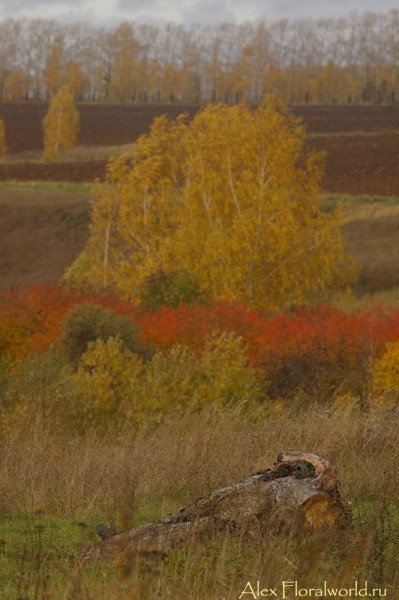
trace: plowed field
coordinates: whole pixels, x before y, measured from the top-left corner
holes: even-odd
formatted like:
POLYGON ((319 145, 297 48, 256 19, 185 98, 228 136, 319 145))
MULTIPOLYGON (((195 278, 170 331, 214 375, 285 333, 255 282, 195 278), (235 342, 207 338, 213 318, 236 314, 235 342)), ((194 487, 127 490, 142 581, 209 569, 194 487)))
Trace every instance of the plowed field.
POLYGON ((399 196, 399 134, 388 135, 325 137, 313 139, 306 142, 306 149, 326 152, 324 175, 320 183, 323 191, 327 193, 343 193, 359 195, 399 196))
MULTIPOLYGON (((357 195, 378 195, 399 196, 399 135, 392 135, 361 136, 325 137, 308 140, 306 144, 306 150, 325 151, 325 172, 321 182, 321 189, 327 193, 345 193, 357 195)), ((106 160, 101 160, 74 162, 44 163, 33 162, 0 163, 0 181, 47 181, 92 182, 95 178, 104 179, 106 170, 106 160)))
MULTIPOLYGON (((77 143, 84 145, 113 145, 131 143, 148 130, 155 117, 165 114, 172 118, 182 113, 187 113, 192 118, 200 108, 195 106, 173 105, 127 105, 81 104, 78 107, 81 127, 77 143)), ((308 106, 306 107, 292 107, 292 112, 304 120, 309 134, 352 132, 362 132, 399 131, 399 106, 308 106)), ((8 146, 10 153, 43 148, 42 120, 48 109, 48 105, 44 103, 4 103, 0 104, 0 116, 5 122, 8 146)))
POLYGON ((96 178, 103 179, 105 175, 107 161, 103 160, 98 160, 94 161, 69 162, 65 163, 47 163, 28 162, 13 164, 0 164, 0 181, 52 181, 71 182, 75 183, 80 182, 93 182, 96 178))
MULTIPOLYGON (((323 150, 327 152, 325 163, 325 174, 321 183, 323 190, 327 192, 378 195, 399 195, 399 106, 313 106, 309 107, 292 107, 294 114, 303 118, 309 135, 322 136, 307 139, 306 150, 323 150)), ((93 105, 79 105, 81 125, 78 143, 85 146, 116 145, 134 142, 142 134, 148 132, 154 117, 165 114, 173 118, 185 111, 192 117, 199 107, 177 105, 169 106, 159 106, 93 105)), ((105 176, 105 161, 94 160, 82 162, 42 163, 25 161, 13 164, 8 161, 0 163, 0 181, 17 180, 87 182, 105 176)), ((47 110, 46 104, 24 103, 8 104, 3 102, 0 106, 0 117, 5 121, 7 140, 11 159, 13 153, 42 149, 42 136, 41 121, 47 110)))
POLYGON ((0 291, 7 291, 15 281, 23 283, 36 283, 42 281, 56 282, 84 248, 88 238, 89 210, 89 194, 64 191, 25 189, 12 189, 0 188, 0 291))
MULTIPOLYGON (((182 113, 188 113, 191 117, 197 112, 198 107, 178 105, 170 105, 166 106, 152 105, 144 106, 124 105, 81 104, 77 107, 80 114, 80 130, 77 141, 78 145, 95 146, 109 146, 130 143, 134 141, 141 135, 148 132, 149 128, 155 117, 166 114, 171 118, 175 118, 182 113)), ((4 120, 7 136, 7 142, 10 153, 22 152, 28 150, 36 150, 43 149, 43 141, 42 120, 48 109, 48 105, 44 103, 4 103, 0 104, 0 117, 4 120)))

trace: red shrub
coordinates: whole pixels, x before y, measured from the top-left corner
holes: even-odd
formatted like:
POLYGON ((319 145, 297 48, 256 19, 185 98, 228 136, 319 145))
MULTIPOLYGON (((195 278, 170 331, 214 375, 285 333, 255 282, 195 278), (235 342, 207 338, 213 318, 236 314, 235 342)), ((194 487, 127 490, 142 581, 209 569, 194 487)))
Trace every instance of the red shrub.
POLYGON ((250 362, 260 370, 269 384, 269 393, 273 396, 286 396, 299 387, 313 393, 331 391, 339 386, 360 394, 366 386, 372 358, 382 355, 386 341, 399 340, 399 311, 387 311, 382 306, 366 311, 349 314, 324 306, 314 309, 299 309, 293 313, 286 312, 270 318, 266 313, 257 313, 247 310, 245 306, 231 306, 226 302, 205 306, 182 306, 177 309, 164 308, 154 313, 144 313, 136 316, 142 327, 143 340, 165 349, 177 343, 185 343, 199 351, 203 348, 205 339, 213 330, 234 331, 243 337, 247 345, 250 362))
POLYGON ((77 304, 87 302, 114 309, 117 314, 126 315, 132 313, 132 307, 111 295, 88 296, 71 291, 64 287, 52 284, 37 284, 32 286, 15 286, 8 292, 0 295, 0 357, 9 358, 21 358, 34 353, 41 353, 49 349, 52 343, 56 343, 60 336, 63 320, 67 311, 77 304))
POLYGON ((243 338, 248 348, 249 359, 268 383, 269 395, 285 397, 299 388, 314 394, 325 393, 340 388, 360 394, 367 385, 372 360, 383 355, 386 341, 399 341, 399 311, 377 306, 371 309, 348 314, 324 305, 315 309, 301 309, 270 317, 265 313, 255 313, 243 305, 232 306, 227 301, 202 305, 181 306, 175 309, 165 307, 154 313, 138 309, 112 295, 82 295, 57 285, 40 284, 29 287, 15 287, 9 292, 0 296, 0 358, 23 358, 32 353, 45 351, 59 339, 65 314, 72 306, 87 302, 113 309, 117 315, 131 316, 135 325, 140 328, 142 341, 165 350, 179 343, 186 344, 200 353, 207 338, 215 331, 234 331, 243 338))

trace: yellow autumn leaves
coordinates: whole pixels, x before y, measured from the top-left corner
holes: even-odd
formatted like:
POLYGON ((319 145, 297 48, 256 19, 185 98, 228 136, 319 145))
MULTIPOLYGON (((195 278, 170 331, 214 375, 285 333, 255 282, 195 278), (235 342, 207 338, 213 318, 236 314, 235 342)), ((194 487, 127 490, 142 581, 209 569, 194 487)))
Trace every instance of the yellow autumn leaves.
POLYGON ((376 390, 381 391, 387 390, 394 393, 396 395, 399 391, 399 342, 386 343, 386 348, 383 357, 375 362, 374 369, 374 386, 376 390))
POLYGON ((323 214, 317 204, 321 171, 320 157, 303 155, 304 130, 301 124, 275 96, 269 96, 254 110, 244 105, 229 107, 220 105, 204 107, 189 124, 183 116, 171 123, 165 116, 155 120, 150 135, 140 138, 131 153, 109 163, 106 184, 97 186, 92 211, 91 235, 86 249, 67 274, 67 279, 99 288, 113 287, 128 299, 138 299, 147 279, 157 273, 189 273, 197 282, 201 292, 216 299, 225 298, 275 310, 307 301, 322 291, 337 285, 346 286, 354 271, 345 258, 340 228, 341 214, 323 214))
POLYGON ((248 360, 247 349, 242 339, 233 333, 214 333, 207 341, 201 355, 181 343, 166 351, 157 350, 151 357, 145 358, 130 350, 119 335, 89 342, 88 347, 79 360, 76 371, 70 364, 63 362, 57 350, 53 349, 44 355, 31 357, 25 362, 15 362, 10 366, 7 396, 7 409, 1 417, 2 422, 9 427, 24 427, 37 417, 52 417, 83 431, 95 427, 103 431, 109 428, 159 422, 172 410, 180 412, 206 409, 219 410, 229 406, 241 410, 255 408, 261 405, 266 409, 267 398, 262 380, 248 360))
POLYGON ((61 147, 66 149, 74 146, 79 129, 79 114, 74 105, 73 99, 68 89, 68 85, 63 85, 59 90, 57 94, 52 101, 48 111, 43 120, 44 142, 45 156, 48 158, 57 158, 59 148, 61 147))
POLYGON ((166 352, 157 351, 150 361, 146 361, 125 348, 120 338, 111 337, 105 342, 100 339, 90 343, 87 352, 82 356, 77 373, 69 376, 69 386, 73 391, 75 416, 97 424, 106 419, 109 424, 113 418, 125 416, 126 422, 135 423, 161 418, 173 407, 179 410, 186 410, 190 407, 201 409, 211 405, 219 410, 230 403, 239 402, 254 406, 266 397, 253 368, 249 365, 243 341, 232 333, 224 333, 210 338, 201 356, 185 346, 176 346, 166 352))

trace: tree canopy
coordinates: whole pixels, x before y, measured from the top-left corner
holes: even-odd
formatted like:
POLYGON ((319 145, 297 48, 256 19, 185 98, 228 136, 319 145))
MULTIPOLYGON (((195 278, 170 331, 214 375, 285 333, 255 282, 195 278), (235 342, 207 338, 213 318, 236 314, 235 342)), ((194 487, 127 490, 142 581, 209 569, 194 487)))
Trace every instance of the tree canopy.
POLYGON ((149 278, 157 273, 186 273, 197 282, 202 294, 218 299, 225 298, 275 310, 304 302, 326 288, 348 284, 353 270, 345 258, 340 228, 341 214, 324 214, 317 205, 320 192, 318 183, 322 172, 321 155, 305 156, 303 150, 305 131, 300 121, 292 116, 285 105, 276 96, 269 96, 254 110, 247 106, 208 105, 189 123, 183 114, 175 122, 162 117, 155 120, 149 135, 140 138, 131 153, 109 162, 106 184, 96 186, 91 218, 91 235, 86 249, 67 274, 68 279, 105 288, 112 286, 129 299, 137 299, 149 278))
POLYGON ((44 142, 45 155, 49 158, 57 158, 59 147, 70 148, 74 146, 79 129, 79 114, 74 105, 73 99, 68 89, 68 85, 63 85, 51 103, 48 111, 43 120, 44 142))
POLYGON ((170 22, 160 24, 134 21, 126 21, 105 27, 93 22, 62 22, 41 18, 4 18, 0 20, 0 101, 44 100, 52 98, 61 84, 67 84, 76 101, 119 103, 195 104, 211 102, 259 102, 266 92, 276 91, 291 104, 396 104, 399 97, 399 11, 397 7, 381 12, 370 12, 371 2, 367 10, 344 17, 267 20, 188 25, 170 22))

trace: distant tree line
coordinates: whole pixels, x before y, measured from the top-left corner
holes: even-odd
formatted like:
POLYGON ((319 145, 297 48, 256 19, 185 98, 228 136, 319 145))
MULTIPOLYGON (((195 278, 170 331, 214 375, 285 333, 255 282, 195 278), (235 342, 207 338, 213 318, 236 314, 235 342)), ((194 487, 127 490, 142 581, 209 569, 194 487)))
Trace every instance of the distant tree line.
POLYGON ((160 25, 124 22, 113 28, 96 27, 87 23, 63 24, 43 19, 7 19, 0 22, 0 101, 50 100, 65 83, 77 101, 88 101, 124 103, 148 103, 259 102, 266 92, 277 90, 288 103, 395 103, 399 98, 399 8, 385 13, 352 14, 349 18, 310 20, 282 20, 272 23, 259 21, 240 24, 196 25, 188 26, 172 23, 160 25))

